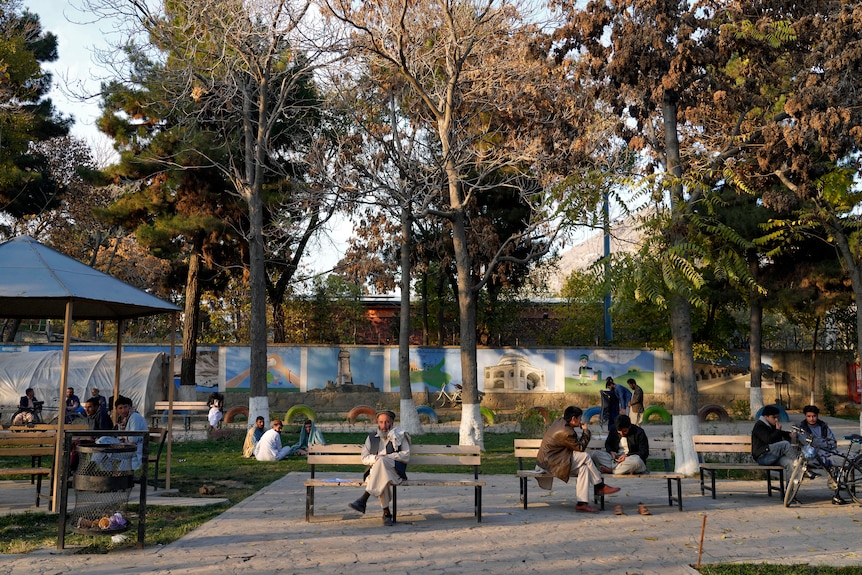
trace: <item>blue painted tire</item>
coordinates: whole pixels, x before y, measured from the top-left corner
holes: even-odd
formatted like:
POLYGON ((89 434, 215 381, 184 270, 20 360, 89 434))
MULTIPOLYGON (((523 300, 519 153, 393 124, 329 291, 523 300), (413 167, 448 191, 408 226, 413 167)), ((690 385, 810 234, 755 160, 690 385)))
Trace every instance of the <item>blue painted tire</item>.
POLYGON ((649 422, 651 416, 655 415, 659 415, 662 422, 666 423, 670 423, 672 419, 671 414, 664 408, 660 406, 650 406, 645 409, 643 416, 643 423, 649 422))
MULTIPOLYGON (((789 422, 790 419, 785 409, 781 406, 776 404, 771 404, 779 410, 779 420, 782 422, 789 422)), ((767 406, 764 406, 759 409, 755 415, 755 420, 761 417, 763 409, 767 406)))
POLYGON ((493 425, 495 422, 495 415, 493 411, 489 408, 485 406, 480 406, 480 413, 486 425, 493 425))
POLYGON ((601 406, 592 406, 585 411, 582 417, 582 422, 590 423, 591 419, 597 416, 601 417, 601 410, 602 412, 601 406))
POLYGON ((313 409, 303 404, 298 404, 289 408, 284 417, 284 423, 288 424, 299 415, 304 415, 306 419, 316 420, 316 415, 313 409))
POLYGON ((418 415, 425 415, 428 419, 428 423, 433 424, 439 423, 439 419, 437 414, 434 409, 429 406, 418 406, 416 409, 418 415))

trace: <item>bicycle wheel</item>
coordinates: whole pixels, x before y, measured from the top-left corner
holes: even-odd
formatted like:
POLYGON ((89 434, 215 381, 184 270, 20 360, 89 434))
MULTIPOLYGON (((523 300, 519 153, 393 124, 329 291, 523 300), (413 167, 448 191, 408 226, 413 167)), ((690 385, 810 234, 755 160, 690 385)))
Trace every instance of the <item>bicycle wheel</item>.
POLYGON ((856 459, 847 471, 844 484, 847 490, 854 502, 862 504, 862 462, 860 459, 856 459))
POLYGON ((444 391, 441 390, 436 399, 436 403, 437 407, 442 408, 446 407, 447 403, 448 403, 448 399, 444 391))
POLYGON ((798 492, 800 486, 804 478, 804 475, 807 468, 807 462, 804 457, 800 456, 794 461, 791 472, 786 485, 785 490, 784 503, 785 507, 789 507, 794 500, 798 492))

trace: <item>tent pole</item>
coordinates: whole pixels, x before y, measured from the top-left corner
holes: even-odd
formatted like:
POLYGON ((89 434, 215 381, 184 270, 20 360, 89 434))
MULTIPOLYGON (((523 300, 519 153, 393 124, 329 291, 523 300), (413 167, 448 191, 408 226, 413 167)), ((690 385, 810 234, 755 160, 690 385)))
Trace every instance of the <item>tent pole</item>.
POLYGON ((68 372, 72 323, 73 302, 70 300, 66 302, 63 351, 60 387, 60 396, 58 406, 58 414, 56 443, 55 447, 52 498, 52 504, 51 509, 56 512, 58 499, 60 491, 61 481, 65 481, 66 477, 61 477, 63 470, 62 462, 64 439, 64 427, 66 412, 66 403, 65 398, 68 381, 68 372))
POLYGON ((171 486, 172 438, 173 421, 174 381, 174 369, 175 347, 177 320, 177 312, 171 313, 171 320, 170 355, 169 359, 168 398, 169 403, 168 416, 167 441, 167 455, 165 473, 165 490, 169 490, 171 486))
POLYGON ((119 424, 116 414, 116 402, 119 397, 120 387, 121 361, 122 353, 122 340, 123 320, 121 319, 117 321, 116 349, 115 366, 115 371, 113 391, 113 408, 111 413, 112 419, 115 425, 119 424))

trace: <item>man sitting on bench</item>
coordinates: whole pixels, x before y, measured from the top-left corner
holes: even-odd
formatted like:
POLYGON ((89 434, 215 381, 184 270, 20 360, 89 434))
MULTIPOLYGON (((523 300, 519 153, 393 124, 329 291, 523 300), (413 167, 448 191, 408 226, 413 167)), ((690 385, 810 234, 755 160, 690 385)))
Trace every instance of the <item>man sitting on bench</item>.
MULTIPOLYGON (((590 488, 593 487, 596 494, 606 495, 618 492, 621 489, 605 485, 601 474, 586 451, 591 438, 587 423, 581 423, 582 409, 575 406, 568 406, 565 411, 563 417, 553 422, 543 436, 536 462, 539 469, 567 483, 574 467, 577 471, 576 489, 578 502, 574 510, 579 512, 598 513, 598 510, 589 505, 590 488), (583 433, 579 439, 576 431, 580 427, 583 433)), ((544 489, 551 489, 553 478, 537 478, 538 485, 544 489)))
POLYGON ((782 430, 779 421, 779 409, 773 405, 768 405, 762 408, 761 416, 756 422, 752 431, 752 456, 759 465, 782 465, 785 469, 785 477, 789 479, 794 460, 795 454, 790 442, 795 434, 782 430))

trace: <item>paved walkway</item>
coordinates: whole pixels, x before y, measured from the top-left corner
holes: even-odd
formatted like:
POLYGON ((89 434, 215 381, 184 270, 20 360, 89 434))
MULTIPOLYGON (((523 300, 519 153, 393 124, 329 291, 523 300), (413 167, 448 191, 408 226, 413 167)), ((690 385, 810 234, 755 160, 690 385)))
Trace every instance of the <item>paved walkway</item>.
POLYGON ((701 496, 697 479, 683 480, 684 512, 668 506, 663 479, 607 481, 624 489, 607 499, 607 510, 595 516, 574 512, 574 487, 558 483, 550 493, 531 486, 530 508, 524 511, 519 500, 517 480, 513 475, 486 476, 481 525, 472 517, 472 489, 407 487, 399 492, 399 523, 385 528, 371 501, 367 516, 361 516, 346 507, 358 491, 350 488, 319 489, 316 498, 317 515, 311 523, 304 522, 305 473, 291 473, 171 545, 113 551, 107 555, 76 555, 51 548, 20 556, 5 556, 0 564, 0 575, 68 574, 111 575, 118 573, 171 575, 327 573, 348 575, 507 573, 557 574, 562 572, 691 575, 697 559, 701 529, 706 516, 702 562, 756 562, 858 565, 862 560, 862 510, 859 505, 833 506, 823 478, 804 483, 799 495, 804 505, 786 509, 777 496, 767 497, 765 481, 720 480, 718 499, 701 496), (636 512, 638 502, 645 502, 654 514, 640 517, 636 512), (618 503, 628 514, 616 517, 611 510, 618 503))

